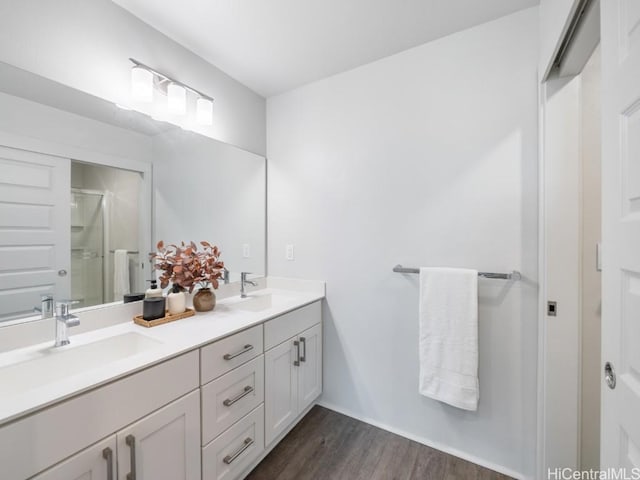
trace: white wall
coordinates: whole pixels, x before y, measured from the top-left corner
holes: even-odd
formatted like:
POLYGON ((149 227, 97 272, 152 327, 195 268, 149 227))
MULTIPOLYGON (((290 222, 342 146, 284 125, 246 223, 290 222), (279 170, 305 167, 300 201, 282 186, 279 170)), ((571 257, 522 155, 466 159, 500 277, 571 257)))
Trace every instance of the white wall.
POLYGON ((570 19, 578 3, 578 0, 540 0, 539 11, 540 38, 539 61, 539 74, 541 78, 546 74, 550 67, 551 63, 555 58, 558 48, 570 19))
POLYGON ((269 99, 267 104, 269 176, 268 203, 269 228, 268 241, 269 275, 326 279, 324 404, 473 460, 515 474, 532 475, 535 461, 537 301, 537 114, 538 9, 529 9, 269 99), (480 279, 480 404, 478 413, 464 412, 418 395, 418 277, 392 273, 394 264, 457 266, 492 271, 522 270, 525 280, 516 284, 480 279), (285 261, 285 244, 295 244, 296 261, 285 261))
POLYGON ((265 151, 265 100, 215 67, 141 21, 109 0, 5 0, 0 3, 0 60, 7 63, 96 96, 121 104, 129 104, 131 56, 214 97, 214 126, 200 132, 220 140, 263 155, 265 151))

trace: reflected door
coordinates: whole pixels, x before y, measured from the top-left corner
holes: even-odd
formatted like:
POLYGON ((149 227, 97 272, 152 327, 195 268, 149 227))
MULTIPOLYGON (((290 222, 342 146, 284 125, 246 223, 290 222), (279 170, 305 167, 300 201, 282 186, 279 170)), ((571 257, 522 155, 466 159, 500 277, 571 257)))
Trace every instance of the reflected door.
POLYGON ((0 146, 0 321, 32 315, 34 306, 40 306, 41 295, 55 293, 60 298, 70 298, 70 230, 70 161, 66 159, 0 146))

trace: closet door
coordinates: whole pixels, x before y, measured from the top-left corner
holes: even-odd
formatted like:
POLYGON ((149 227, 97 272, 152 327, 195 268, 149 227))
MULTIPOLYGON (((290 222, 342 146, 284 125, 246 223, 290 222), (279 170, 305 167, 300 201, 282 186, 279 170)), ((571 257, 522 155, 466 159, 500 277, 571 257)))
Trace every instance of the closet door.
POLYGON ((602 86, 602 161, 603 227, 602 369, 601 468, 614 467, 626 467, 628 476, 640 469, 640 423, 638 413, 640 409, 640 329, 640 81, 640 3, 636 0, 608 0, 601 2, 602 86))
POLYGON ((33 480, 115 480, 116 470, 116 437, 113 436, 95 445, 84 450, 65 461, 34 477, 33 480))

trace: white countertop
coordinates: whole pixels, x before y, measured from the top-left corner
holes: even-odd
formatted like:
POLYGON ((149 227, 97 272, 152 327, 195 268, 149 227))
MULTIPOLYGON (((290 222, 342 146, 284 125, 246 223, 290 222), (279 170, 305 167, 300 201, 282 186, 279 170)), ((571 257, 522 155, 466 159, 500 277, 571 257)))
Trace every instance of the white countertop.
MULTIPOLYGON (((0 376, 3 367, 15 365, 82 346, 84 351, 91 355, 90 344, 121 335, 136 333, 149 339, 152 346, 140 353, 102 364, 95 357, 91 357, 91 366, 70 374, 54 372, 59 378, 44 382, 44 385, 25 390, 11 385, 11 381, 0 382, 0 426, 29 413, 83 392, 90 390, 225 337, 324 298, 324 283, 278 279, 271 282, 268 278, 267 288, 250 292, 252 298, 270 294, 279 300, 272 305, 257 312, 238 308, 239 297, 235 296, 219 300, 213 312, 199 313, 192 317, 151 328, 139 326, 130 321, 76 335, 70 330, 70 345, 53 349, 51 341, 7 352, 0 354, 0 376)), ((134 335, 129 335, 134 338, 141 338, 134 335)))

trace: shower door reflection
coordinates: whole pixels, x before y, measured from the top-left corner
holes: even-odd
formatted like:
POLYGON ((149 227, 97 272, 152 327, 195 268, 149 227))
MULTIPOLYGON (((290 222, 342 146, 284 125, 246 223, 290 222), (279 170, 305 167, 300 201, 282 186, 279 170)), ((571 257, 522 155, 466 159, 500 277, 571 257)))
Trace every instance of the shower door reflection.
POLYGON ((106 246, 106 210, 105 192, 86 190, 74 188, 71 192, 71 299, 75 308, 101 304, 105 302, 106 270, 104 265, 106 246))

